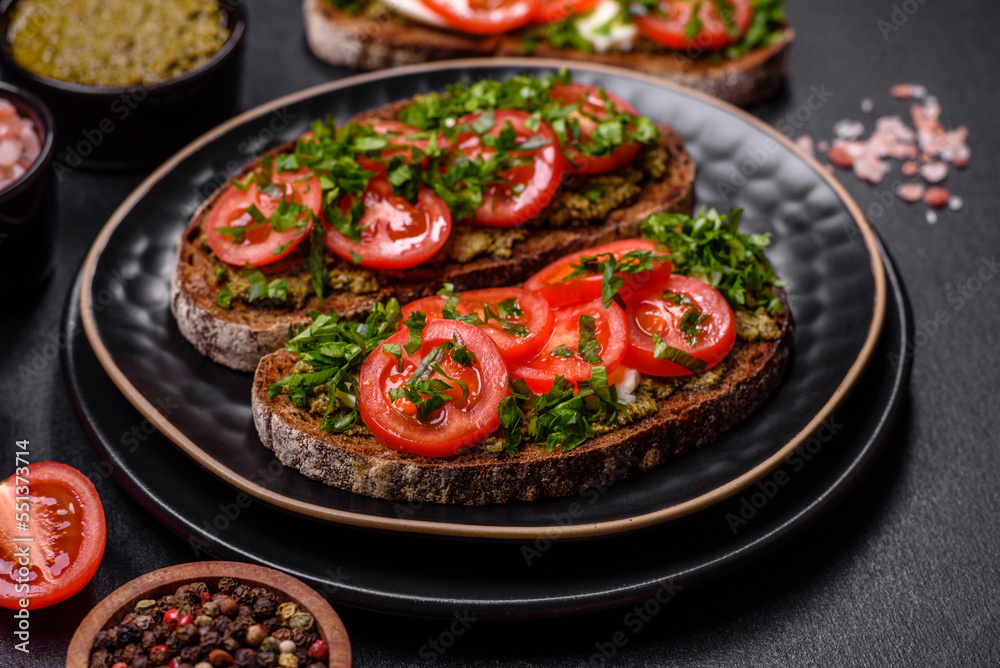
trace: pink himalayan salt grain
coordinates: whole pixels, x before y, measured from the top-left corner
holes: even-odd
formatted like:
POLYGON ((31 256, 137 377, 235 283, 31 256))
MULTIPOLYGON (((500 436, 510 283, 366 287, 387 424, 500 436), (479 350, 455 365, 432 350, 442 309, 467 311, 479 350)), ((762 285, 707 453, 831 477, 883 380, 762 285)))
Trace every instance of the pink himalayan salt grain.
POLYGON ((18 115, 14 107, 8 100, 0 98, 0 190, 17 180, 38 157, 41 149, 40 141, 31 121, 18 115))
POLYGON ((913 161, 906 161, 902 166, 901 170, 904 176, 911 177, 916 176, 920 170, 920 166, 917 162, 913 161))
POLYGON ((920 169, 921 176, 929 183, 934 184, 941 182, 948 176, 948 164, 944 162, 938 161, 923 165, 920 169))
POLYGON ((927 95, 927 91, 924 86, 916 84, 897 84, 891 88, 891 95, 899 99, 923 98, 927 95))
POLYGON ((906 202, 917 202, 923 198, 925 191, 925 186, 921 183, 902 183, 897 188, 897 195, 906 202))

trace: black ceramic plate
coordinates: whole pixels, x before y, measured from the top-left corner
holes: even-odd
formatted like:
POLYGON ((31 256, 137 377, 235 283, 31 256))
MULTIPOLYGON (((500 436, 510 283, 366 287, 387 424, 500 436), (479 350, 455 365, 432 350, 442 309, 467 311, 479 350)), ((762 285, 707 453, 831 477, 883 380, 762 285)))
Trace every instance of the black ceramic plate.
POLYGON ((677 127, 698 166, 697 197, 701 204, 744 208, 744 229, 774 234, 768 257, 786 282, 797 327, 793 358, 779 390, 759 412, 714 443, 610 489, 575 517, 565 517, 566 499, 473 508, 428 504, 410 508, 333 489, 281 468, 256 437, 249 408, 250 375, 228 370, 201 357, 179 334, 168 309, 168 282, 173 271, 176 245, 189 214, 200 201, 262 146, 297 137, 312 119, 331 113, 341 122, 354 113, 429 90, 443 90, 449 82, 485 77, 506 78, 517 72, 551 70, 554 62, 489 60, 409 68, 339 81, 294 95, 249 112, 207 134, 168 161, 126 200, 99 235, 84 267, 81 312, 86 333, 102 365, 122 392, 158 429, 204 467, 236 488, 293 512, 345 524, 410 532, 501 538, 603 535, 671 521, 733 495, 776 467, 829 417, 860 376, 875 345, 884 315, 885 279, 874 236, 857 207, 835 180, 785 138, 747 114, 715 100, 655 79, 599 67, 572 66, 575 78, 605 86, 654 119, 677 127))
MULTIPOLYGON (((742 494, 679 520, 633 533, 589 540, 501 542, 390 534, 332 525, 315 519, 291 515, 263 503, 251 502, 212 476, 156 432, 114 387, 88 344, 80 336, 79 281, 69 301, 65 322, 68 333, 65 366, 74 407, 93 443, 128 492, 155 517, 191 543, 193 559, 209 554, 221 559, 251 561, 274 567, 308 581, 334 603, 423 617, 449 617, 456 611, 467 611, 480 620, 550 617, 642 602, 665 586, 691 588, 745 564, 817 519, 851 488, 884 447, 896 413, 905 403, 911 324, 904 294, 890 262, 886 263, 889 288, 885 325, 870 364, 850 397, 832 415, 826 428, 774 472, 742 494), (285 535, 311 536, 314 549, 305 549, 302 541, 273 540, 275 526, 285 535), (594 568, 594 564, 614 564, 613 568, 594 568)), ((563 499, 556 511, 566 518, 575 502, 590 511, 589 497, 563 499)))

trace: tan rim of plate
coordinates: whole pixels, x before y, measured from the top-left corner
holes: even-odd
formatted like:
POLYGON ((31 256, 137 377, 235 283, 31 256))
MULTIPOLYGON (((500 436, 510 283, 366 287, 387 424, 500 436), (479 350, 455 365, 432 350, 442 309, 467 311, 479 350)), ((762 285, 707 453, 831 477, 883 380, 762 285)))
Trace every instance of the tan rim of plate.
POLYGON ((218 126, 179 151, 142 182, 117 209, 97 237, 85 261, 81 293, 81 315, 86 335, 99 361, 117 387, 144 417, 195 461, 232 486, 266 502, 292 512, 340 524, 411 533, 501 539, 517 539, 589 537, 619 533, 656 525, 688 515, 728 498, 764 477, 806 441, 841 403, 862 374, 877 343, 883 323, 886 303, 886 281, 877 239, 858 205, 843 187, 816 160, 775 129, 742 110, 703 93, 659 78, 608 66, 541 58, 493 58, 457 60, 408 66, 345 78, 288 95, 243 113, 218 126), (142 395, 116 365, 98 333, 90 301, 90 290, 97 262, 115 228, 134 205, 177 164, 215 138, 245 122, 285 106, 316 95, 352 86, 412 74, 435 72, 443 69, 470 70, 495 67, 566 68, 634 79, 671 89, 721 108, 765 132, 806 162, 838 195, 858 225, 869 253, 876 290, 875 306, 866 341, 849 370, 826 404, 794 438, 763 462, 733 480, 701 496, 667 508, 625 519, 570 526, 500 527, 377 517, 299 501, 273 492, 235 473, 214 459, 183 434, 142 395))

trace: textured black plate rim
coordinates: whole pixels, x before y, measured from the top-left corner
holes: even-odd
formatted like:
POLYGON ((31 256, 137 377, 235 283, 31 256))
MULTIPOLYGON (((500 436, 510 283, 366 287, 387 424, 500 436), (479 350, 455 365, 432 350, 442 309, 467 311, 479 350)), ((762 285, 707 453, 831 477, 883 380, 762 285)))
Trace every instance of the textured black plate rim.
POLYGON ((446 67, 439 63, 419 64, 350 77, 323 84, 278 99, 242 113, 194 140, 145 179, 121 204, 101 230, 84 262, 80 302, 84 331, 102 367, 129 402, 163 434, 199 464, 230 485, 261 500, 294 513, 342 524, 384 530, 452 536, 506 539, 560 538, 600 536, 645 528, 688 515, 734 495, 771 472, 813 434, 843 401, 866 367, 877 342, 885 316, 886 280, 877 238, 856 203, 839 182, 791 140, 748 113, 705 94, 656 77, 605 66, 546 59, 520 58, 492 58, 449 61, 446 67), (437 522, 402 518, 378 517, 316 505, 275 493, 243 477, 218 462, 184 434, 144 398, 116 364, 100 336, 91 302, 91 290, 98 260, 119 223, 152 186, 187 157, 232 128, 303 99, 355 85, 375 82, 413 74, 446 70, 465 71, 500 67, 555 70, 562 67, 639 80, 675 91, 717 107, 753 125, 802 159, 836 194, 858 226, 868 251, 875 285, 875 304, 867 337, 850 369, 826 403, 798 434, 761 463, 731 481, 693 499, 649 513, 633 517, 590 524, 562 526, 498 526, 437 522))

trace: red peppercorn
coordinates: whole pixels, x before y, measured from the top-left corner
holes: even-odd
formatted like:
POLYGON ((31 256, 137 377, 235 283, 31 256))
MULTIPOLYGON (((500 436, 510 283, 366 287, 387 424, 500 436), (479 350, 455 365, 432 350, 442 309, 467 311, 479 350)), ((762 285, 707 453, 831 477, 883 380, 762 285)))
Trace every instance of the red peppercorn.
POLYGON ((175 657, 170 660, 168 664, 167 663, 168 668, 180 668, 181 662, 180 657, 175 657))
POLYGON ((127 664, 123 662, 118 662, 114 664, 113 664, 112 668, 128 668, 127 664))
POLYGON ((324 641, 322 639, 318 639, 309 647, 309 654, 315 659, 323 659, 327 653, 327 648, 324 641))
POLYGON ((178 611, 176 608, 172 608, 164 613, 163 620, 163 624, 164 624, 172 629, 177 626, 178 618, 178 611))
POLYGON ((177 622, 177 626, 184 626, 189 624, 193 624, 194 620, 194 616, 191 614, 186 614, 179 618, 177 622))
POLYGON ((202 604, 204 604, 210 601, 211 600, 211 596, 208 591, 204 591, 200 593, 200 599, 202 604))

